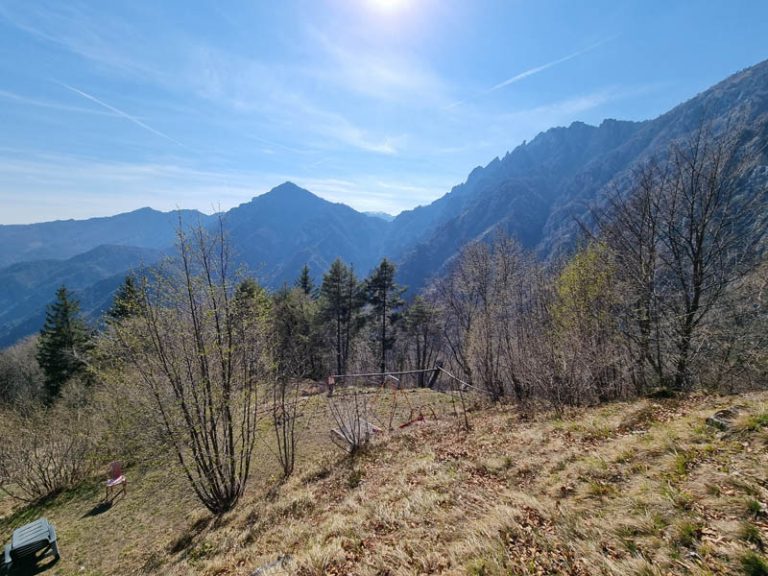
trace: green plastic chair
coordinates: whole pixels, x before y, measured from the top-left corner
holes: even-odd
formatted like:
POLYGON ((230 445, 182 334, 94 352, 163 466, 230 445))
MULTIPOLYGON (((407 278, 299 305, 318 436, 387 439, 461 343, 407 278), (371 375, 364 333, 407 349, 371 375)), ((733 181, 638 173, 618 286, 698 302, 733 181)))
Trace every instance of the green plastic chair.
POLYGON ((41 518, 14 530, 10 543, 4 547, 4 569, 9 573, 14 564, 29 561, 38 561, 49 554, 53 555, 55 561, 59 560, 60 556, 55 528, 46 518, 41 518))

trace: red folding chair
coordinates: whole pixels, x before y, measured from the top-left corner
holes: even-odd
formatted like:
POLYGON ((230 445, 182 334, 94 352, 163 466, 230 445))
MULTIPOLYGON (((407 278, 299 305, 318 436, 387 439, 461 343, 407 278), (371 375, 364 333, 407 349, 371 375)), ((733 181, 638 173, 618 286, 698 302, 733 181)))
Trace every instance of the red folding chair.
POLYGON ((108 478, 106 482, 106 500, 109 500, 110 493, 118 486, 122 486, 122 491, 127 494, 127 480, 122 471, 122 467, 120 462, 115 461, 111 463, 110 462, 108 478))

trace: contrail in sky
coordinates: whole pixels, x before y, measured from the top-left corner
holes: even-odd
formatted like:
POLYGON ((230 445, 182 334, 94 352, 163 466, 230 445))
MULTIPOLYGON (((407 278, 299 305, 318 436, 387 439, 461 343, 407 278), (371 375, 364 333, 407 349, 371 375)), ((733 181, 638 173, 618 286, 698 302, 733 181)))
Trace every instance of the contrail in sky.
POLYGON ((486 95, 508 86, 553 67, 583 55, 616 38, 616 34, 599 41, 587 47, 550 62, 544 64, 524 71, 497 84, 488 89, 483 91, 475 97, 457 101, 446 107, 450 109, 483 95, 486 95))
POLYGON ((615 36, 600 41, 585 48, 558 59, 534 68, 529 69, 497 84, 484 92, 485 95, 515 83, 523 79, 578 57, 595 49, 616 37, 615 36))
POLYGON ((135 124, 149 132, 167 140, 183 148, 192 151, 189 147, 170 136, 148 125, 137 118, 99 99, 94 96, 72 86, 62 82, 54 81, 59 85, 109 110, 135 124))

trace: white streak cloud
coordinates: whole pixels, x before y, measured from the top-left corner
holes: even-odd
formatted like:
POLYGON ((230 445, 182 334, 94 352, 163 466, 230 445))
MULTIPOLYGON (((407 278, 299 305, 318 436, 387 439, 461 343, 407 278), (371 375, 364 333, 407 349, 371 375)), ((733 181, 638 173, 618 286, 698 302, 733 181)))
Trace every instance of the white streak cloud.
POLYGON ((585 48, 544 64, 528 69, 494 85, 472 98, 456 101, 447 106, 446 109, 451 109, 481 96, 487 95, 554 67, 574 59, 594 50, 617 37, 615 35, 603 39, 585 48))
POLYGON ((79 89, 62 82, 56 82, 61 86, 95 103, 151 133, 157 136, 165 139, 189 151, 191 149, 174 138, 150 126, 138 118, 111 105, 98 98, 79 89))

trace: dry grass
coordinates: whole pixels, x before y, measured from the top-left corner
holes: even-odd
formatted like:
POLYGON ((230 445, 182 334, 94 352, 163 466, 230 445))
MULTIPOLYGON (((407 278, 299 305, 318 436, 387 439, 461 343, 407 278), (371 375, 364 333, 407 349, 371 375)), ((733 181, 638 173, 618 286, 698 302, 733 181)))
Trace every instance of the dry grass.
MULTIPOLYGON (((251 575, 259 566, 272 566, 264 574, 348 574, 371 575, 450 574, 500 575, 519 574, 758 574, 767 565, 762 548, 768 544, 768 393, 732 398, 691 398, 684 401, 636 402, 575 411, 557 420, 543 415, 532 422, 521 422, 513 409, 495 408, 472 412, 473 431, 465 433, 449 415, 446 397, 420 390, 411 397, 414 403, 443 402, 442 418, 419 423, 379 439, 368 452, 351 461, 329 443, 327 417, 319 397, 308 400, 303 412, 317 423, 306 434, 293 478, 275 487, 279 471, 266 445, 261 447, 254 481, 239 509, 214 522, 186 493, 184 482, 171 471, 129 469, 129 496, 97 516, 84 515, 99 501, 101 486, 95 482, 40 507, 15 511, 0 522, 3 537, 15 525, 43 513, 57 525, 64 557, 53 573, 76 574, 251 575), (731 433, 721 433, 703 424, 715 410, 736 403, 748 408, 731 433)), ((408 417, 399 406, 397 422, 408 417)))

